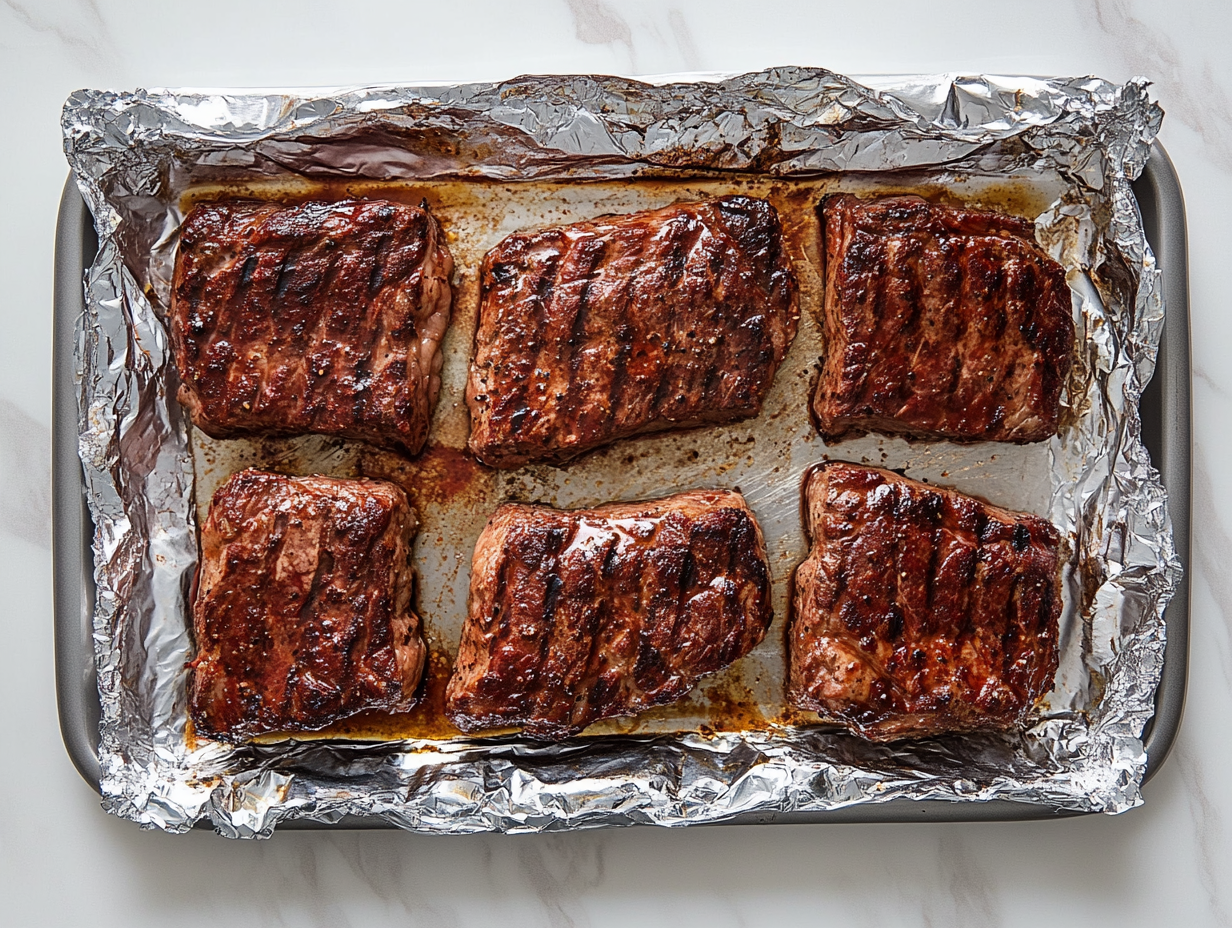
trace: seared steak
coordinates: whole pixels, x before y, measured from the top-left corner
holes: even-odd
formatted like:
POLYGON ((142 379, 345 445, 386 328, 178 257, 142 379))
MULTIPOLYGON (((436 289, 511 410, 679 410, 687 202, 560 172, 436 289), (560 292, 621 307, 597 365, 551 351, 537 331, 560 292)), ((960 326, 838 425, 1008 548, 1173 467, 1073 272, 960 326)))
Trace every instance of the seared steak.
POLYGON ((205 204, 194 209, 183 223, 175 271, 171 317, 171 338, 181 383, 178 396, 199 429, 218 438, 254 433, 339 435, 414 454, 422 449, 440 385, 440 345, 450 317, 452 261, 439 226, 427 210, 391 202, 351 200, 290 206, 244 202, 205 204))
POLYGON ((769 575, 760 528, 739 493, 695 490, 653 502, 612 504, 591 510, 563 511, 541 506, 507 504, 499 508, 481 534, 474 553, 468 613, 453 675, 446 690, 446 714, 455 725, 468 732, 494 727, 521 726, 530 737, 560 740, 601 719, 632 714, 683 697, 702 676, 719 670, 747 653, 762 640, 772 617, 769 575))
POLYGON ((467 394, 472 423, 470 450, 486 465, 509 468, 532 462, 558 463, 615 440, 647 431, 729 421, 758 414, 798 322, 795 280, 784 249, 778 214, 766 200, 730 196, 509 237, 487 254, 482 265, 479 317, 467 394))
POLYGON ((367 708, 402 712, 412 706, 426 656, 418 618, 411 610, 413 575, 409 560, 416 519, 402 490, 384 481, 297 477, 247 470, 232 476, 215 494, 201 534, 201 563, 193 615, 197 654, 193 667, 189 706, 196 733, 223 741, 240 741, 263 733, 317 730, 367 708))
POLYGON ((812 550, 795 575, 795 609, 790 631, 790 692, 794 703, 871 740, 883 741, 986 728, 1003 729, 1020 725, 1039 697, 1050 690, 1058 664, 1058 623, 1061 610, 1059 536, 1052 524, 1036 516, 1001 509, 960 493, 923 484, 888 471, 845 463, 831 463, 813 470, 806 479, 805 494, 812 550))
POLYGON ((813 403, 813 413, 824 438, 835 441, 850 432, 874 431, 915 437, 1024 443, 1045 440, 1057 432, 1061 393, 1070 369, 1075 334, 1065 270, 1036 245, 1033 224, 1022 219, 985 211, 937 206, 912 195, 865 200, 845 195, 826 198, 820 209, 824 233, 825 285, 823 324, 827 348, 813 403))

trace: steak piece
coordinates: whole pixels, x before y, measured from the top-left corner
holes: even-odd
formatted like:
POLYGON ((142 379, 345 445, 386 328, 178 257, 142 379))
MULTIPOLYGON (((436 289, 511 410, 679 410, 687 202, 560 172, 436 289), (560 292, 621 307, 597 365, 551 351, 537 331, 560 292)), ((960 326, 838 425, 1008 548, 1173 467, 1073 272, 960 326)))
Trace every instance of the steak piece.
POLYGON ((199 429, 218 439, 254 433, 286 434, 321 433, 356 439, 414 455, 423 449, 440 384, 440 345, 450 318, 452 261, 439 226, 428 210, 386 201, 350 200, 285 206, 247 202, 213 203, 195 207, 182 226, 172 294, 171 338, 181 382, 178 397, 199 429))
POLYGON ((519 725, 533 738, 562 739, 601 719, 631 714, 684 697, 700 678, 741 658, 761 641, 772 619, 769 575, 761 531, 740 493, 697 490, 650 502, 610 504, 591 510, 563 511, 541 506, 505 504, 492 516, 475 546, 469 604, 454 672, 446 690, 446 715, 463 731, 519 725))
POLYGON ((992 212, 938 206, 911 195, 865 200, 841 194, 824 199, 820 211, 824 235, 825 285, 823 324, 827 351, 811 407, 821 434, 830 442, 852 432, 870 431, 960 441, 982 440, 1024 443, 1044 440, 1057 433, 1061 392, 1069 373, 1075 333, 1065 270, 1036 244, 1032 222, 992 212))
POLYGON ((730 196, 536 232, 510 235, 486 255, 482 266, 479 318, 466 396, 472 423, 469 449, 485 464, 509 469, 531 462, 559 463, 619 439, 650 431, 723 422, 757 415, 796 330, 798 315, 795 279, 786 255, 778 215, 766 200, 730 196))
POLYGON ((413 574, 408 557, 417 522, 401 488, 381 481, 285 476, 248 469, 232 476, 214 495, 201 535, 201 560, 193 616, 197 655, 191 665, 190 710, 197 734, 235 743, 264 733, 317 730, 363 710, 405 711, 413 706, 426 655, 418 618, 411 609, 413 574))
POLYGON ((805 496, 812 551, 795 573, 794 614, 789 634, 791 701, 870 740, 885 741, 988 728, 1005 729, 1020 725, 1039 697, 1050 690, 1058 664, 1058 623, 1061 610, 1059 536, 1053 525, 1037 516, 1004 510, 952 490, 936 488, 884 470, 845 463, 831 463, 814 469, 806 478, 805 496))

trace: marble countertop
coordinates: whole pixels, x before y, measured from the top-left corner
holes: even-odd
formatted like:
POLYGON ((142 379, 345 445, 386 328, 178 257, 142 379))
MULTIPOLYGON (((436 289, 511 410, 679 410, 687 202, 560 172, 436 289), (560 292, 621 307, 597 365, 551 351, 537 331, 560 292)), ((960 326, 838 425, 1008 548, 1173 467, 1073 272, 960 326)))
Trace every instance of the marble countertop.
POLYGON ((1232 316, 1221 309, 1218 249, 1227 249, 1232 186, 1232 6, 1212 0, 1157 5, 1138 0, 1041 0, 1031 5, 953 0, 838 3, 573 0, 442 4, 289 2, 138 5, 101 0, 0 0, 0 98, 7 112, 0 212, 0 587, 6 591, 0 613, 10 656, 0 686, 0 925, 205 925, 216 923, 290 925, 559 925, 820 923, 914 926, 1232 924, 1232 577, 1232 473, 1228 407, 1232 370, 1220 353, 1232 344, 1232 316), (1187 711, 1174 752, 1145 791, 1146 805, 1120 816, 1021 824, 626 829, 550 836, 437 838, 389 832, 280 833, 270 842, 235 843, 202 832, 178 837, 149 833, 106 815, 68 761, 58 732, 52 667, 49 449, 52 256, 56 207, 66 173, 57 121, 64 97, 80 86, 293 86, 504 78, 527 72, 653 73, 750 70, 778 64, 813 64, 852 74, 954 71, 1149 77, 1167 114, 1162 134, 1186 190, 1190 236, 1194 410, 1192 645, 1187 711))

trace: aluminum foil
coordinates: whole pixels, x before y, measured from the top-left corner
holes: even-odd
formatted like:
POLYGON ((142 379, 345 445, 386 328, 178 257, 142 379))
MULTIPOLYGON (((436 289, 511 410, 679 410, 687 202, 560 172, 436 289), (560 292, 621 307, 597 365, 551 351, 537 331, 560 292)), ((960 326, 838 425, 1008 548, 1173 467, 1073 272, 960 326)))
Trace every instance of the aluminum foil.
MULTIPOLYGON (((85 280, 87 309, 79 328, 80 450, 95 527, 95 642, 101 702, 101 785, 106 809, 147 826, 182 832, 203 818, 228 837, 267 836, 286 819, 374 815, 400 827, 433 832, 536 831, 638 823, 673 825, 832 809, 899 798, 977 801, 999 798, 1083 811, 1119 812, 1141 803, 1142 729, 1151 715, 1165 647, 1162 611, 1180 578, 1164 492, 1139 438, 1138 399, 1153 370, 1164 315, 1157 272, 1129 184, 1141 171, 1163 114, 1139 79, 1119 87, 1098 79, 928 76, 865 84, 819 69, 786 68, 739 76, 701 75, 646 83, 601 77, 525 77, 506 83, 278 93, 76 92, 63 109, 65 150, 97 225, 101 248, 85 280), (798 418, 818 332, 806 313, 796 345, 762 416, 750 423, 656 439, 654 465, 631 467, 609 494, 579 469, 529 468, 486 484, 483 506, 499 495, 581 504, 714 479, 715 471, 665 470, 661 460, 702 440, 729 451, 731 472, 777 545, 778 624, 785 621, 781 590, 804 549, 799 523, 799 475, 822 456, 884 463, 1050 517, 1069 539, 1061 671, 1027 731, 877 746, 785 716, 746 730, 714 730, 685 715, 547 746, 510 737, 294 740, 234 747, 191 739, 186 732, 185 663, 193 655, 187 601, 196 564, 196 508, 210 486, 250 455, 291 455, 300 467, 340 470, 359 452, 315 440, 273 449, 195 440, 174 395, 176 377, 163 322, 178 226, 191 190, 296 188, 341 178, 356 183, 497 181, 591 191, 582 211, 620 200, 616 186, 760 184, 783 189, 915 189, 980 192, 1005 181, 1040 198, 1037 237, 1068 269, 1080 342, 1066 428, 1053 441, 1026 448, 909 443, 873 437, 826 448, 807 426, 770 426, 786 410, 798 418)), ((435 606, 420 605, 428 628, 459 622, 469 550, 449 550, 455 568, 429 564, 429 545, 416 547, 426 585, 438 584, 435 606)), ((447 379, 435 426, 458 420, 447 379)), ((767 645, 762 666, 782 672, 781 641, 767 645)), ((756 696, 773 702, 781 681, 756 696)))

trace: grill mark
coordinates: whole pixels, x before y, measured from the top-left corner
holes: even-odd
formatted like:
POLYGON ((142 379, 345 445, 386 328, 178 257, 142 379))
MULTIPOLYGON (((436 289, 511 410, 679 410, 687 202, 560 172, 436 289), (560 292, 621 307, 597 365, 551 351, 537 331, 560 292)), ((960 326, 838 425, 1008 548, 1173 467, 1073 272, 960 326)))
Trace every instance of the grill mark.
POLYGON ((510 615, 504 607, 507 598, 508 582, 513 563, 513 559, 506 553, 500 558, 494 594, 492 602, 495 608, 486 618, 490 628, 502 638, 508 637, 508 633, 510 625, 510 615))
POLYGON ((612 378, 608 393, 606 422, 616 423, 618 419, 618 406, 627 378, 627 364, 632 351, 631 341, 632 333, 626 328, 620 330, 620 336, 621 342, 613 362, 613 369, 612 378))
MULTIPOLYGON (((832 603, 836 608, 847 596, 850 576, 852 572, 848 568, 848 563, 851 545, 849 541, 845 546, 839 562, 838 570, 832 575, 835 586, 832 603)), ((815 540, 815 545, 825 537, 819 531, 828 520, 828 516, 824 514, 814 521, 810 534, 815 540)), ((820 570, 820 562, 814 557, 814 562, 820 570)))
MULTIPOLYGON (((680 323, 679 314, 674 311, 674 301, 668 298, 658 300, 658 309, 665 314, 670 307, 673 311, 662 323, 663 339, 658 347, 662 354, 662 363, 654 392, 649 405, 651 419, 672 418, 676 413, 664 407, 669 395, 689 391, 683 378, 688 375, 675 358, 681 351, 681 342, 677 328, 680 323)), ((669 245, 672 257, 661 263, 651 256, 650 263, 661 266, 652 268, 651 273, 663 273, 662 291, 665 295, 678 287, 688 266, 687 259, 693 248, 707 230, 698 216, 689 216, 685 229, 681 232, 679 221, 672 224, 674 234, 669 245)))
POLYGON ((543 707, 550 694, 548 689, 539 684, 540 676, 548 660, 555 626, 555 612, 563 581, 560 575, 560 563, 559 554, 575 536, 579 526, 575 524, 571 533, 557 528, 548 531, 549 544, 543 552, 535 579, 543 583, 545 591, 541 617, 542 632, 540 636, 537 659, 528 671, 530 678, 526 683, 532 714, 538 717, 550 717, 552 713, 543 711, 543 707))
MULTIPOLYGON (((225 293, 218 301, 220 308, 216 315, 212 336, 209 342, 210 347, 214 348, 221 342, 236 344, 236 328, 243 316, 242 307, 243 301, 237 297, 237 281, 234 275, 227 274, 221 282, 228 287, 225 293)), ((250 218, 237 231, 236 238, 259 239, 261 223, 250 218)), ((209 380, 222 381, 219 390, 225 402, 233 393, 228 374, 219 374, 209 380)), ((209 280, 202 287, 208 287, 209 280)), ((202 269, 203 276, 207 273, 202 269)))
POLYGON ((562 410, 576 411, 579 405, 579 392, 588 386, 579 376, 582 355, 580 350, 585 343, 585 336, 590 317, 590 292, 599 265, 607 251, 606 244, 602 239, 586 239, 584 251, 581 243, 574 246, 573 252, 583 251, 588 259, 584 273, 578 275, 582 281, 578 296, 577 307, 570 328, 565 365, 568 374, 563 392, 564 398, 559 405, 562 410))
MULTIPOLYGON (((772 222, 773 229, 768 230, 766 248, 765 246, 766 260, 762 267, 771 268, 777 268, 778 263, 783 254, 783 240, 780 223, 772 222)), ((782 275, 776 271, 762 277, 765 283, 762 289, 769 296, 776 292, 782 282, 782 275)), ((824 255, 824 245, 821 251, 824 255)), ((824 268, 822 274, 824 279, 824 268)))
MULTIPOLYGON (((261 610, 261 617, 258 622, 260 641, 256 650, 264 659, 276 654, 286 653, 288 641, 284 624, 275 620, 270 622, 273 615, 263 588, 256 594, 261 610)), ((284 714, 294 695, 290 679, 284 675, 270 676, 270 687, 257 696, 260 707, 258 715, 263 721, 269 718, 271 713, 284 714)), ((276 511, 269 537, 271 549, 263 559, 267 563, 277 563, 288 543, 286 533, 289 517, 286 511, 276 511)))
MULTIPOLYGON (((345 668, 343 679, 359 681, 363 677, 356 668, 362 667, 362 659, 368 648, 370 641, 370 624, 373 604, 368 598, 363 613, 352 614, 352 639, 348 647, 344 650, 342 660, 345 668)), ((361 563, 370 563, 374 561, 374 550, 380 539, 376 533, 365 531, 362 548, 347 552, 352 564, 361 563)), ((349 578, 344 578, 342 594, 354 607, 356 603, 356 590, 353 582, 345 582, 349 578)), ((347 532, 353 540, 354 532, 347 532)), ((323 540, 322 548, 328 543, 323 540)))
MULTIPOLYGON (((534 328, 530 343, 499 346, 492 354, 499 359, 503 353, 505 357, 517 357, 525 350, 531 361, 526 377, 520 382, 511 377, 507 368, 502 378, 505 389, 498 391, 495 383, 489 393, 492 398, 504 393, 498 412, 495 406, 495 399, 491 400, 491 419, 509 418, 511 430, 516 433, 528 413, 529 393, 534 370, 538 369, 546 344, 542 336, 549 316, 549 306, 554 299, 561 257, 559 253, 549 251, 538 269, 538 276, 535 281, 534 294, 529 301, 534 315, 534 328), (501 352, 500 347, 506 347, 507 352, 501 352)), ((505 332, 501 342, 507 341, 511 335, 516 338, 525 330, 520 327, 511 332, 505 332)), ((515 303, 511 308, 516 312, 520 307, 515 303)))
POLYGON ((921 262, 924 250, 923 243, 917 239, 911 239, 911 249, 905 261, 908 271, 907 279, 908 283, 907 293, 905 297, 908 311, 905 320, 900 326, 900 332, 907 331, 911 332, 917 330, 923 309, 923 287, 921 281, 921 262))
MULTIPOLYGON (((328 367, 324 374, 318 374, 314 364, 308 364, 305 373, 305 388, 301 396, 300 409, 313 428, 328 424, 331 408, 331 388, 337 379, 336 361, 338 345, 330 337, 330 312, 319 312, 316 316, 316 323, 308 335, 306 354, 313 355, 328 345, 333 347, 327 354, 328 367)), ((332 238, 326 238, 320 247, 324 248, 328 245, 329 255, 312 295, 314 300, 318 292, 331 292, 339 275, 339 248, 332 238)))
POLYGON ((390 258, 388 253, 392 239, 391 233, 386 232, 378 234, 375 246, 371 249, 373 257, 372 266, 368 276, 368 291, 370 295, 380 290, 385 281, 385 266, 390 258))
POLYGON ((956 375, 953 393, 960 407, 977 401, 981 398, 988 399, 990 385, 971 364, 978 358, 969 343, 978 343, 992 337, 994 333, 988 333, 990 309, 997 299, 1006 297, 1004 276, 999 270, 987 284, 983 279, 967 272, 968 264, 974 265, 976 261, 966 258, 969 253, 978 253, 970 242, 963 243, 960 279, 963 285, 957 298, 962 302, 966 293, 970 298, 967 302, 980 310, 959 314, 959 332, 955 343, 960 347, 955 357, 967 363, 956 375))
MULTIPOLYGON (((243 291, 239 312, 252 323, 259 321, 261 334, 253 333, 252 338, 262 340, 269 344, 275 344, 278 337, 278 322, 273 313, 265 311, 268 300, 268 273, 261 273, 260 252, 254 251, 244 262, 237 291, 243 291)), ((251 412, 260 417, 267 409, 271 396, 271 377, 273 372, 269 363, 247 357, 245 367, 250 376, 255 374, 256 388, 251 401, 251 412)))
POLYGON ((691 527, 689 548, 685 552, 678 581, 678 592, 672 604, 673 612, 669 636, 669 640, 673 647, 677 647, 682 623, 688 623, 687 608, 687 601, 695 575, 695 559, 692 550, 696 533, 695 524, 691 527))
POLYGON ((929 563, 925 576, 925 601, 922 613, 924 620, 923 632, 932 634, 933 630, 933 620, 935 605, 935 592, 941 547, 944 537, 942 528, 938 526, 933 529, 930 539, 929 563))
POLYGON ((894 499, 886 515, 878 517, 881 524, 877 533, 889 538, 891 549, 889 559, 893 566, 893 592, 887 596, 887 614, 880 619, 887 623, 887 637, 891 640, 895 637, 893 633, 894 615, 900 616, 899 622, 901 631, 902 604, 904 600, 903 583, 905 571, 903 561, 905 554, 902 534, 895 530, 894 523, 899 520, 908 495, 901 487, 889 485, 894 492, 894 499))
POLYGON ((1003 684, 1011 685, 1010 672, 1017 655, 1017 649, 1010 644, 1026 626, 1025 619, 1022 615, 1021 604, 1021 590, 1023 579, 1020 573, 1016 573, 1004 609, 1005 628, 1001 636, 1001 655, 1000 678, 1003 684))
MULTIPOLYGON (((750 546, 743 543, 746 539, 751 540, 752 531, 746 515, 740 513, 736 516, 737 525, 730 534, 726 543, 721 545, 726 555, 723 570, 715 575, 731 579, 739 573, 738 569, 737 558, 743 556, 743 552, 750 546)), ((725 612, 729 604, 725 598, 723 605, 725 612)))
POLYGON ((600 636, 599 632, 602 627, 607 607, 606 597, 597 597, 590 605, 586 633, 589 639, 587 653, 584 665, 586 669, 583 681, 595 681, 596 685, 585 691, 583 699, 575 699, 574 710, 570 716, 570 723, 575 724, 585 724, 586 716, 594 710, 593 702, 599 678, 597 659, 599 654, 600 636))
POLYGON ((247 289, 251 283, 259 262, 259 256, 255 253, 249 255, 245 260, 241 268, 237 289, 247 289))
POLYGON ((684 235, 693 234, 694 243, 700 233, 701 224, 691 217, 684 222, 673 221, 672 228, 674 233, 671 238, 668 253, 665 257, 662 264, 662 270, 664 274, 664 284, 667 289, 676 288, 685 273, 688 250, 684 247, 684 238, 681 233, 680 225, 685 225, 684 235))
POLYGON ((845 211, 826 209, 823 200, 819 221, 822 237, 821 248, 822 266, 819 270, 824 284, 821 319, 821 327, 830 347, 821 363, 820 374, 811 404, 814 419, 820 421, 836 410, 838 389, 841 383, 842 360, 848 354, 840 320, 838 285, 837 276, 839 243, 842 238, 841 218, 845 211))
POLYGON ((664 368, 660 373, 650 406, 652 413, 652 418, 663 418, 664 414, 663 403, 673 386, 666 361, 672 350, 670 341, 663 348, 665 360, 664 368))
MULTIPOLYGON (((1038 285, 1037 268, 1032 264, 1015 260, 1006 271, 1004 285, 1004 297, 1000 304, 998 337, 1004 337, 1007 332, 1011 334, 1011 342, 1025 341, 1020 322, 1034 316, 1034 308, 1021 300, 1018 295, 1017 278, 1025 274, 1032 279, 1032 289, 1037 291, 1038 285), (1012 325, 1011 310, 1014 310, 1019 323, 1012 325)), ((998 364, 993 369, 993 381, 988 386, 989 397, 1003 397, 1015 382, 1016 360, 1012 360, 1008 363, 998 364)))
MULTIPOLYGON (((877 404, 870 392, 874 383, 872 365, 861 363, 857 379, 849 393, 856 398, 856 407, 850 411, 857 416, 877 412, 877 404)), ((889 278, 885 275, 878 275, 871 280, 865 278, 867 287, 870 291, 870 302, 873 318, 878 320, 879 326, 884 324, 888 298, 886 285, 889 278)), ((881 257, 883 263, 888 260, 883 250, 881 257)), ((867 347, 859 353, 867 355, 867 347)))
MULTIPOLYGON (((960 244, 957 248, 957 254, 955 258, 956 273, 953 278, 951 291, 949 295, 952 305, 961 305, 964 294, 967 288, 966 257, 966 244, 960 244)), ((954 320, 953 343, 960 346, 965 339, 970 324, 967 314, 959 312, 951 312, 946 315, 954 320)), ((957 395, 961 382, 961 363, 960 356, 956 356, 945 394, 945 400, 948 401, 957 395)))
POLYGON ((977 526, 974 533, 975 541, 973 555, 967 579, 963 586, 964 593, 962 615, 962 623, 958 627, 958 636, 962 638, 969 637, 973 627, 973 617, 982 606, 983 592, 979 579, 986 570, 987 546, 983 540, 983 528, 987 520, 981 514, 977 521, 977 526))
MULTIPOLYGON (((585 670, 583 681, 593 681, 598 687, 601 630, 604 626, 609 607, 611 591, 610 584, 606 581, 609 564, 615 553, 618 543, 616 537, 612 536, 602 557, 596 557, 593 561, 593 574, 596 594, 592 602, 585 631, 589 638, 587 654, 584 664, 585 670)), ((580 713, 593 709, 594 688, 586 691, 584 704, 578 706, 580 713)), ((575 712, 571 719, 574 724, 583 721, 586 717, 575 712)))
MULTIPOLYGON (((689 268, 689 257, 708 230, 706 224, 701 221, 700 217, 690 216, 686 228, 673 239, 673 256, 679 255, 677 261, 668 266, 668 278, 666 282, 669 289, 677 287, 689 268)), ((713 269, 708 267, 712 290, 716 289, 713 269)), ((729 249, 720 249, 720 257, 729 249)), ((734 247, 728 238, 729 248, 734 247)))
POLYGON ((575 375, 580 359, 578 348, 584 343, 590 305, 589 301, 590 291, 593 281, 588 277, 582 284, 579 293, 576 313, 572 322, 569 339, 567 343, 570 350, 569 357, 569 365, 575 375))
MULTIPOLYGON (((733 510, 731 513, 736 522, 724 547, 727 554, 727 565, 720 576, 733 580, 740 573, 738 560, 755 541, 753 527, 747 514, 733 510)), ((739 620, 735 623, 737 633, 732 635, 726 646, 720 648, 720 664, 727 664, 739 654, 748 631, 747 618, 741 608, 739 598, 734 601, 725 594, 722 603, 722 608, 725 615, 733 611, 739 612, 739 620)), ((766 591, 761 584, 757 584, 762 596, 766 595, 766 591)), ((756 577, 747 577, 745 582, 756 582, 756 577)))
POLYGON ((275 282, 274 293, 278 299, 284 299, 295 271, 294 252, 288 249, 285 253, 279 267, 275 282))
MULTIPOLYGON (((681 241, 686 260, 682 262, 681 273, 671 285, 676 287, 682 278, 684 270, 691 269, 686 257, 693 253, 708 232, 721 242, 721 247, 715 249, 719 264, 717 271, 711 265, 705 268, 710 297, 706 302, 707 316, 704 325, 718 334, 721 339, 716 351, 709 354, 711 364, 737 373, 733 380, 744 380, 748 375, 745 370, 728 360, 732 342, 739 338, 739 326, 726 326, 727 301, 718 299, 723 289, 722 275, 727 266, 727 255, 740 249, 721 228, 712 228, 695 218, 684 232, 681 241)), ((687 396, 696 395, 697 372, 689 354, 688 330, 700 330, 699 321, 687 314, 673 314, 668 331, 670 335, 670 352, 665 359, 666 369, 675 375, 674 392, 687 396), (686 355, 683 361, 678 360, 681 354, 686 355)), ((673 416, 690 418, 702 410, 688 407, 674 409, 673 416)), ((714 209, 715 219, 720 211, 714 209)), ((666 376, 669 388, 673 386, 666 376)))
MULTIPOLYGON (((638 301, 632 293, 638 278, 637 273, 621 273, 621 269, 631 262, 628 255, 623 255, 614 261, 616 273, 605 275, 605 298, 602 302, 605 307, 617 309, 615 313, 598 313, 592 316, 592 321, 599 320, 604 324, 606 332, 596 332, 591 341, 592 346, 606 336, 606 342, 617 345, 614 354, 609 352, 611 375, 606 392, 606 412, 594 422, 594 433, 620 435, 623 422, 635 416, 637 394, 625 395, 628 379, 628 363, 633 353, 634 342, 638 340, 636 312, 638 301), (634 406, 629 406, 626 401, 632 399, 634 406)), ((598 394, 601 380, 591 384, 598 394)))

